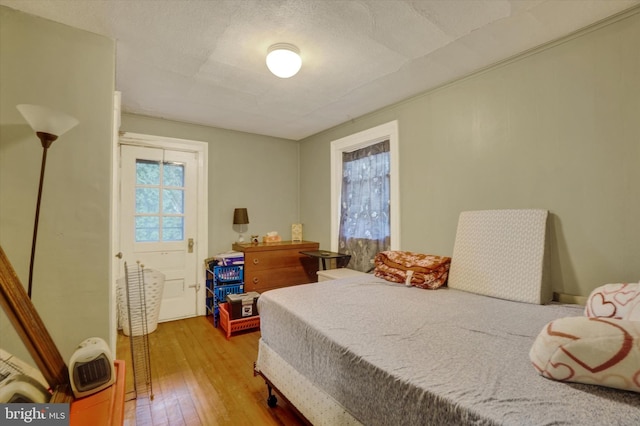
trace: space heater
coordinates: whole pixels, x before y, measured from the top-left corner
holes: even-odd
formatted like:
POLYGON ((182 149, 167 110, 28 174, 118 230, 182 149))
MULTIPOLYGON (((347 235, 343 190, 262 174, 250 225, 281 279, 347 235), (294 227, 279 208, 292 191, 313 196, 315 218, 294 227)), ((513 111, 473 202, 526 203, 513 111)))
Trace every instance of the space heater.
POLYGON ((69 374, 73 393, 76 398, 88 396, 111 386, 115 381, 115 370, 114 361, 110 350, 106 342, 102 338, 93 337, 85 340, 80 344, 71 357, 69 364, 69 374))

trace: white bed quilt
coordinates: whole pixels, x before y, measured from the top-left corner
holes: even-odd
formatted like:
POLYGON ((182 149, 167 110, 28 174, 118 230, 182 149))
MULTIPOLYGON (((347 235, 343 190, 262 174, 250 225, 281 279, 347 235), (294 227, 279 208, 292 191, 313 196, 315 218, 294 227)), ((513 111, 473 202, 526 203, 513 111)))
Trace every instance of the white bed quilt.
POLYGON ((296 370, 342 405, 354 418, 366 425, 500 424, 511 425, 616 425, 640 424, 640 398, 633 393, 587 385, 555 382, 539 376, 530 364, 528 353, 536 336, 547 323, 556 318, 582 315, 581 307, 551 304, 543 306, 504 300, 446 288, 432 291, 390 283, 368 275, 360 277, 303 285, 265 292, 258 301, 263 342, 296 370))

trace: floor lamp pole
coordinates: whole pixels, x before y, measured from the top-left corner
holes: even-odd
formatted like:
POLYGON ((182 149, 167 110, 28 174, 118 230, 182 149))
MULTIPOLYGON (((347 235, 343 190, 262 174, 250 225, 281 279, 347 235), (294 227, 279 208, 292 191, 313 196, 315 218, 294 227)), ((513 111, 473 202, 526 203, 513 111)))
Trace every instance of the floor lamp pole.
POLYGON ((31 298, 32 292, 32 286, 33 272, 37 235, 39 221, 39 217, 42 193, 46 163, 48 149, 57 138, 57 136, 43 132, 36 132, 41 141, 43 149, 39 187, 38 191, 34 226, 32 244, 30 261, 28 285, 28 297, 31 298))
POLYGON ((80 122, 75 118, 66 114, 43 106, 30 104, 19 104, 16 107, 35 132, 41 142, 43 149, 41 169, 36 208, 30 262, 28 284, 28 291, 27 295, 31 300, 33 273, 40 208, 47 154, 47 150, 58 137, 77 125, 80 122))

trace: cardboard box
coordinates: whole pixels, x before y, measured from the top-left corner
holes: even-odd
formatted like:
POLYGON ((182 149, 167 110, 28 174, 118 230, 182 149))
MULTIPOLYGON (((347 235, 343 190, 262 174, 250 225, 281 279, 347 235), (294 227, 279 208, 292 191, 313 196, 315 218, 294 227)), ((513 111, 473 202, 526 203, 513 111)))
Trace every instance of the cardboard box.
POLYGON ((260 295, 258 292, 249 292, 248 293, 234 294, 227 294, 226 299, 227 303, 228 301, 231 320, 240 319, 258 315, 257 305, 257 301, 260 295))

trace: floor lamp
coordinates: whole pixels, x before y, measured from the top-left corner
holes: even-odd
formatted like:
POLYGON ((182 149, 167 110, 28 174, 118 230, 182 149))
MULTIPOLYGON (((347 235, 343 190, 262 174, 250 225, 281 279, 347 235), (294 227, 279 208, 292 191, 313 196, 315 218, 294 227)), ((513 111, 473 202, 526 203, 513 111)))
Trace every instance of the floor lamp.
POLYGON ((79 123, 77 119, 59 111, 55 111, 43 106, 26 104, 21 104, 16 107, 35 132, 41 142, 43 149, 42 159, 34 225, 28 281, 28 295, 31 299, 32 289, 32 281, 40 208, 47 154, 48 149, 57 138, 68 131, 79 123))

